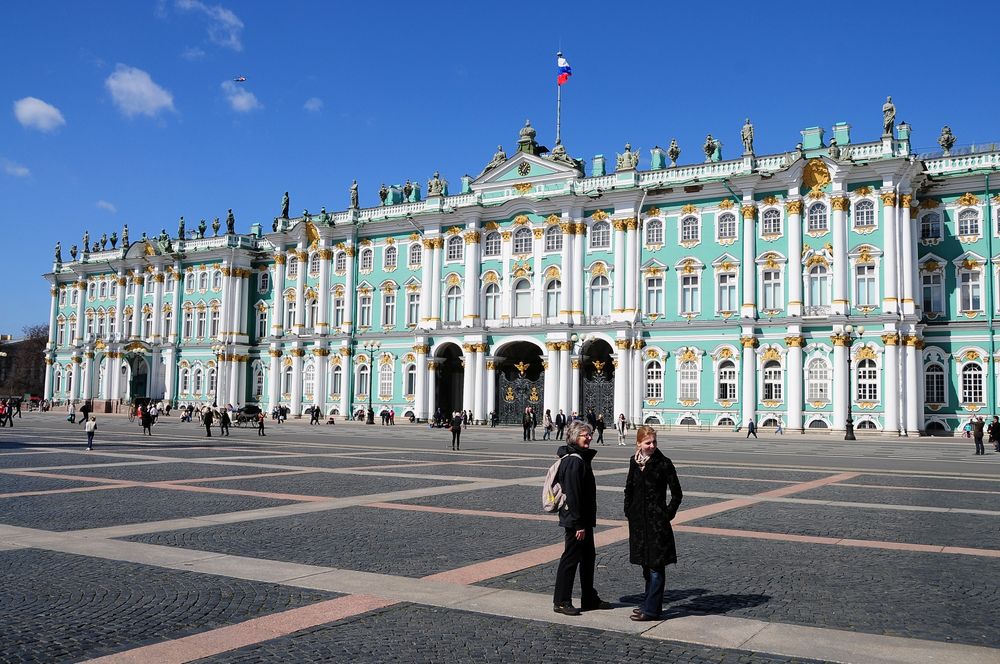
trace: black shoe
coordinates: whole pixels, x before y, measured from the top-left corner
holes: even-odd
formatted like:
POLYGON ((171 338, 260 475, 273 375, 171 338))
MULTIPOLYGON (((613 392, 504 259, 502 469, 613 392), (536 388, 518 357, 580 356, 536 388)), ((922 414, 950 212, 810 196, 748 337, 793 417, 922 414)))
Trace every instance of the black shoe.
POLYGON ((661 620, 657 617, 650 616, 641 612, 637 613, 633 613, 630 617, 630 620, 638 622, 655 621, 661 620))
POLYGON ((609 610, 615 607, 610 603, 597 598, 595 601, 581 604, 581 611, 605 610, 609 610))
POLYGON ((563 602, 563 603, 554 605, 553 610, 554 612, 569 616, 579 616, 581 612, 580 610, 573 606, 571 602, 563 602))

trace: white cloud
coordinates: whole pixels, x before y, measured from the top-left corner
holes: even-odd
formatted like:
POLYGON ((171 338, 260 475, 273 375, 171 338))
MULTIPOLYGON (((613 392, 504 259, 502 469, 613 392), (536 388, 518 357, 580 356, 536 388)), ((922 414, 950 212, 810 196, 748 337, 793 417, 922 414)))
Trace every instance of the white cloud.
POLYGON ((30 177, 31 173, 27 167, 6 159, 2 159, 1 162, 5 173, 13 177, 23 178, 30 177))
POLYGON ((323 105, 323 101, 316 97, 312 97, 307 99, 303 107, 306 110, 310 112, 318 112, 322 109, 323 105))
POLYGON ((14 112, 17 119, 23 126, 36 129, 45 132, 50 132, 66 124, 65 120, 61 112, 55 107, 35 97, 26 97, 14 102, 14 112))
POLYGON ((202 14, 208 21, 207 29, 210 40, 216 44, 237 51, 242 51, 241 37, 244 24, 232 11, 219 5, 209 6, 199 0, 176 0, 176 7, 182 11, 196 12, 202 14))
POLYGON ((115 205, 102 199, 96 202, 96 207, 100 209, 106 210, 112 213, 117 213, 117 209, 115 205))
POLYGON ((255 95, 232 81, 224 81, 221 86, 233 111, 241 113, 246 113, 263 107, 258 100, 255 95))
POLYGON ((198 47, 187 47, 182 51, 181 56, 184 60, 193 61, 201 60, 206 54, 204 50, 198 47))
POLYGON ((171 93, 158 85, 153 81, 147 72, 118 63, 114 72, 105 80, 105 86, 111 94, 114 101, 122 113, 129 117, 140 114, 153 117, 164 110, 174 110, 173 97, 171 93))

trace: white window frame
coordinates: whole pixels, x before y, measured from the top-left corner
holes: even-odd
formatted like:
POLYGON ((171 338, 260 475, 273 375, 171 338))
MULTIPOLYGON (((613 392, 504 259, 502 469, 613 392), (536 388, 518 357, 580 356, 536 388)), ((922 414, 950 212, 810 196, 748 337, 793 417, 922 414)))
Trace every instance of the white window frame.
POLYGON ((763 211, 761 215, 761 232, 762 236, 778 236, 782 235, 782 215, 780 209, 776 208, 768 208, 763 211))
POLYGON ((483 290, 483 296, 484 300, 483 305, 484 317, 488 320, 498 320, 501 316, 501 292, 498 284, 494 283, 487 283, 483 290))
POLYGON ((828 232, 830 228, 829 223, 829 210, 825 203, 819 202, 815 202, 808 207, 807 212, 807 224, 806 228, 807 232, 822 233, 828 232))
POLYGON ((761 270, 761 298, 762 308, 769 311, 776 310, 780 310, 784 308, 784 299, 783 270, 778 267, 774 268, 765 268, 761 270), (776 278, 769 278, 768 275, 776 275, 776 278))
POLYGON ((561 281, 557 279, 552 279, 545 285, 544 298, 544 304, 545 310, 543 315, 550 318, 558 316, 561 305, 561 296, 562 286, 561 281))
POLYGON ((486 234, 483 244, 483 257, 493 257, 501 255, 502 247, 502 241, 501 234, 495 231, 491 231, 486 234))
POLYGON ((653 360, 648 362, 645 368, 645 399, 659 401, 663 399, 663 370, 662 363, 658 360, 653 360))
POLYGON ((664 222, 659 219, 646 220, 645 228, 647 245, 662 245, 664 242, 664 222))
POLYGON ((516 280, 512 286, 511 293, 511 314, 512 318, 530 318, 532 314, 532 301, 533 297, 531 280, 525 278, 521 278, 516 280))
POLYGON ((408 265, 411 267, 420 267, 422 263, 423 246, 418 242, 413 242, 408 249, 408 265))
POLYGON ((407 325, 412 327, 418 325, 420 321, 420 297, 421 295, 419 291, 409 291, 407 294, 407 325))
POLYGON ((982 229, 981 216, 978 209, 974 208, 966 208, 958 211, 956 219, 957 235, 968 237, 976 237, 981 236, 982 229))
POLYGON ((870 229, 877 227, 877 216, 875 202, 869 199, 861 199, 854 204, 853 217, 853 229, 870 229))
POLYGON ((369 272, 373 270, 373 259, 374 253, 373 249, 367 247, 361 250, 360 257, 359 270, 365 272, 369 272))
POLYGON ((875 402, 879 401, 879 370, 878 365, 874 359, 864 359, 855 362, 854 372, 855 374, 855 393, 856 401, 863 402, 875 402))
POLYGON ((383 269, 388 271, 396 268, 398 264, 398 249, 394 246, 388 246, 384 249, 383 256, 383 269))
POLYGON ((589 308, 591 316, 606 316, 611 314, 611 284, 609 279, 603 275, 599 275, 590 279, 589 286, 589 308), (603 282, 598 283, 599 279, 603 282))
POLYGON ((680 220, 679 229, 679 234, 680 242, 687 242, 696 243, 701 241, 701 222, 698 216, 694 215, 686 215, 680 220))
POLYGON ((382 312, 382 326, 395 326, 396 322, 396 292, 383 292, 382 297, 383 301, 382 312))
POLYGON ((737 388, 737 371, 735 361, 727 359, 719 363, 717 371, 717 382, 716 389, 717 401, 736 401, 738 393, 737 388))
POLYGON ((925 365, 924 370, 924 398, 926 404, 937 405, 947 405, 947 390, 948 386, 947 371, 941 363, 937 362, 932 362, 925 365), (933 385, 938 379, 940 380, 940 385, 933 385), (940 399, 928 398, 940 396, 940 399), (936 379, 931 379, 931 376, 936 376, 936 379))
POLYGON ((454 235, 447 240, 446 245, 446 262, 459 262, 464 260, 464 240, 461 235, 454 235))
POLYGON ((945 274, 940 269, 935 272, 920 272, 921 305, 925 313, 944 314, 947 306, 944 291, 945 274), (930 296, 931 308, 927 308, 928 296, 930 296), (935 298, 938 306, 934 307, 935 298), (932 283, 926 283, 929 278, 932 283), (937 283, 933 283, 936 279, 937 283))
POLYGON ((734 271, 716 272, 716 313, 733 313, 739 310, 738 289, 738 274, 734 271))
POLYGON ((544 253, 556 253, 562 251, 564 239, 560 226, 556 225, 552 225, 546 228, 544 239, 544 253))
POLYGON ((372 295, 369 293, 359 293, 358 304, 358 323, 359 327, 371 327, 372 323, 372 295))
POLYGON ((533 246, 534 242, 532 228, 520 227, 513 233, 512 240, 512 253, 515 255, 529 255, 533 253, 533 246))
POLYGON ((393 397, 394 377, 393 365, 389 364, 384 364, 379 369, 379 399, 383 398, 387 399, 393 397))
POLYGON ((879 306, 878 271, 876 265, 872 263, 856 264, 853 267, 853 284, 854 294, 853 301, 855 307, 875 307, 879 306), (866 297, 861 297, 864 292, 866 297))
POLYGON ((700 382, 698 361, 688 360, 680 363, 677 370, 677 389, 678 401, 700 401, 700 382))
POLYGON ((645 304, 645 313, 648 315, 654 315, 661 316, 665 314, 665 279, 662 274, 658 276, 652 276, 646 277, 644 281, 646 297, 645 304))
POLYGON ((593 224, 590 230, 590 239, 589 248, 592 250, 607 250, 611 249, 611 225, 606 221, 598 221, 593 224))
POLYGON ((928 212, 920 217, 920 240, 939 240, 943 238, 943 227, 941 214, 937 212, 928 212))
POLYGON ((693 272, 689 274, 681 273, 678 280, 678 297, 679 313, 682 315, 696 315, 700 313, 701 309, 701 302, 700 287, 701 275, 697 272, 693 272))
POLYGON ((457 285, 447 288, 445 295, 445 322, 452 324, 456 324, 461 323, 463 314, 463 289, 457 285))
POLYGON ((960 268, 958 271, 958 284, 960 311, 966 312, 983 311, 983 293, 982 274, 978 269, 974 270, 969 270, 960 268))
POLYGON ((784 369, 781 362, 777 360, 768 360, 761 365, 761 388, 762 401, 766 401, 783 402, 783 391, 784 369))
POLYGON ((820 357, 815 357, 808 360, 806 367, 806 401, 810 403, 829 403, 831 399, 831 387, 832 383, 830 362, 826 358, 820 357))

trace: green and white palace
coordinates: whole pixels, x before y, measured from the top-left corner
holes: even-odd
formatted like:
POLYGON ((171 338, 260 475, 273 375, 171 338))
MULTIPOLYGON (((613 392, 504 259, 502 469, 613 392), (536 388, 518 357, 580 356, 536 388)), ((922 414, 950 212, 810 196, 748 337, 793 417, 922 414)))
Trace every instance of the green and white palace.
POLYGON ((763 426, 844 431, 849 415, 858 429, 905 435, 955 431, 973 415, 994 413, 998 397, 994 320, 1000 312, 1000 229, 994 213, 1000 146, 953 148, 955 140, 947 126, 938 140, 944 151, 919 156, 911 150, 910 126, 896 123, 891 100, 883 110, 883 132, 876 141, 854 143, 849 124, 808 128, 788 153, 755 155, 750 121, 743 126, 741 158, 723 160, 721 143, 709 137, 692 164, 679 163, 678 145, 644 151, 648 169, 639 169, 640 153, 629 146, 614 161, 594 156, 588 170, 561 145, 544 149, 527 123, 510 158, 501 147, 478 177, 463 176, 457 193, 437 174, 426 184, 382 185, 377 208, 359 208, 355 184, 347 211, 288 216, 288 195, 275 222, 236 233, 234 219, 158 235, 85 242, 66 262, 59 247, 50 273, 51 304, 44 397, 55 401, 94 400, 98 411, 140 396, 182 404, 287 405, 296 416, 312 405, 343 418, 369 405, 422 419, 466 408, 481 422, 496 410, 502 422, 518 422, 525 406, 568 414, 593 408, 610 423, 622 412, 630 422, 727 427, 753 419, 763 426))

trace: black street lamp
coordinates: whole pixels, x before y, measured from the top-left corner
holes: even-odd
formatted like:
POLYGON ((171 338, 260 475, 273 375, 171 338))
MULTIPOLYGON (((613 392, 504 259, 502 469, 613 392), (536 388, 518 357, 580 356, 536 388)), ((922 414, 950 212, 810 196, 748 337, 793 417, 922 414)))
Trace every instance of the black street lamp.
POLYGON ((368 352, 369 360, 369 368, 368 377, 369 381, 368 390, 368 410, 366 416, 366 424, 373 425, 374 423, 373 399, 374 373, 375 362, 374 361, 374 355, 379 349, 381 345, 378 341, 368 341, 363 344, 363 348, 368 352))
POLYGON ((852 361, 851 354, 851 348, 855 339, 860 340, 864 332, 864 326, 859 326, 856 328, 848 323, 843 329, 843 334, 847 351, 847 387, 848 391, 847 408, 847 413, 845 425, 845 440, 853 441, 857 439, 854 432, 854 424, 852 416, 852 406, 853 396, 852 382, 853 376, 851 368, 852 361))

